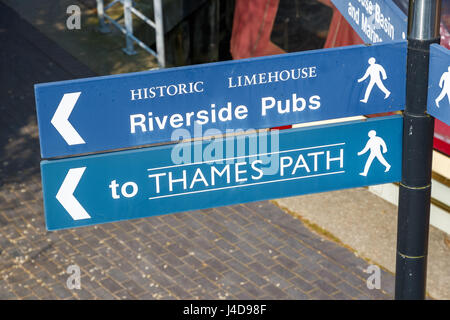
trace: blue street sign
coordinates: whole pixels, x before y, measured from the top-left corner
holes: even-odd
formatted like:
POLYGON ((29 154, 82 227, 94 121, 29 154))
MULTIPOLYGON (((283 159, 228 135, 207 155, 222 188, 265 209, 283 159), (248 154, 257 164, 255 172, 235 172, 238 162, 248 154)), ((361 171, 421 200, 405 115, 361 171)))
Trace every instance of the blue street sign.
POLYGON ((176 140, 181 136, 198 137, 225 133, 231 129, 258 129, 312 121, 401 110, 405 102, 406 41, 369 46, 362 45, 281 55, 144 72, 35 85, 36 102, 42 158, 47 158, 126 148, 176 140))
POLYGON ((401 180, 402 116, 394 116, 311 127, 237 135, 214 139, 93 155, 41 162, 43 193, 47 230, 54 230, 151 216, 304 194, 393 182, 401 180))
POLYGON ((449 50, 437 44, 431 44, 430 49, 429 78, 428 83, 428 95, 427 110, 429 114, 450 126, 450 55, 449 50))
POLYGON ((393 3, 392 0, 332 0, 332 2, 347 21, 362 39, 366 43, 374 43, 387 42, 397 40, 405 40, 407 35, 407 17, 398 6, 393 3))

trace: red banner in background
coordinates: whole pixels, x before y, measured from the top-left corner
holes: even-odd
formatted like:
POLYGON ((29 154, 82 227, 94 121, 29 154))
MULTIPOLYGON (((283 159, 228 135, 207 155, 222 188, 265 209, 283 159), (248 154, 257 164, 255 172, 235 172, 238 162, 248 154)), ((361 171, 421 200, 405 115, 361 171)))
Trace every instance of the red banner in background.
POLYGON ((333 4, 332 6, 331 0, 321 0, 321 2, 329 6, 333 9, 333 15, 324 48, 331 48, 352 45, 359 44, 363 44, 362 40, 346 20, 339 12, 333 4))

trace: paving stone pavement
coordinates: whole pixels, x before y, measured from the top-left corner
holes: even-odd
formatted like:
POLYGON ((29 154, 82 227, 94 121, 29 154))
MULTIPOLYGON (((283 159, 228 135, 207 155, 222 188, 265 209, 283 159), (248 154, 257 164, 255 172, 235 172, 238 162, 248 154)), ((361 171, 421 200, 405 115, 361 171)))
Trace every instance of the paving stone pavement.
POLYGON ((90 71, 24 21, 12 10, 0 3, 0 84, 0 299, 392 299, 394 279, 391 274, 381 271, 381 290, 369 290, 365 282, 369 275, 363 271, 370 265, 347 249, 312 232, 299 220, 266 201, 205 210, 187 212, 60 231, 47 232, 45 228, 39 167, 40 158, 33 89, 35 83, 69 79, 94 75, 90 71), (81 289, 69 289, 66 282, 70 276, 66 269, 73 264, 80 267, 81 289))

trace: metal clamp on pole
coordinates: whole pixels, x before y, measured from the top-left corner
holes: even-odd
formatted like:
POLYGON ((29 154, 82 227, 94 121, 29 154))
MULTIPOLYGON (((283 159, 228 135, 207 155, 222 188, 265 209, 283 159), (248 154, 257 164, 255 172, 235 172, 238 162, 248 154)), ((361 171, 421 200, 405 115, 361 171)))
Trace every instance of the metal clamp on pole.
POLYGON ((429 55, 429 48, 431 43, 439 43, 440 39, 439 33, 441 0, 410 0, 409 5, 408 28, 408 41, 406 85, 406 104, 404 114, 402 163, 402 179, 399 191, 398 224, 396 266, 395 299, 425 299, 430 208, 431 188, 431 173, 433 142, 434 119, 426 113, 428 85, 429 55))

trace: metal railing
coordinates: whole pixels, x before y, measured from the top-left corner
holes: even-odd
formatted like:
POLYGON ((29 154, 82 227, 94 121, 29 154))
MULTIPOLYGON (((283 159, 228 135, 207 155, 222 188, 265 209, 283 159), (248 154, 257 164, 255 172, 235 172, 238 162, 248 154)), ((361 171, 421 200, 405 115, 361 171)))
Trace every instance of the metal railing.
POLYGON ((133 0, 114 0, 105 6, 103 0, 97 0, 97 10, 98 14, 100 31, 105 33, 110 31, 106 21, 107 19, 110 23, 124 34, 126 39, 126 47, 122 50, 129 55, 137 54, 134 48, 134 42, 147 52, 156 57, 158 63, 161 68, 165 68, 164 36, 163 24, 162 5, 161 0, 153 0, 154 18, 154 22, 133 6, 133 0), (156 52, 136 37, 133 35, 133 14, 150 26, 155 29, 156 41, 156 52), (123 15, 116 19, 114 19, 105 12, 112 7, 117 4, 123 4, 123 15), (121 25, 118 21, 124 17, 124 25, 121 25))

